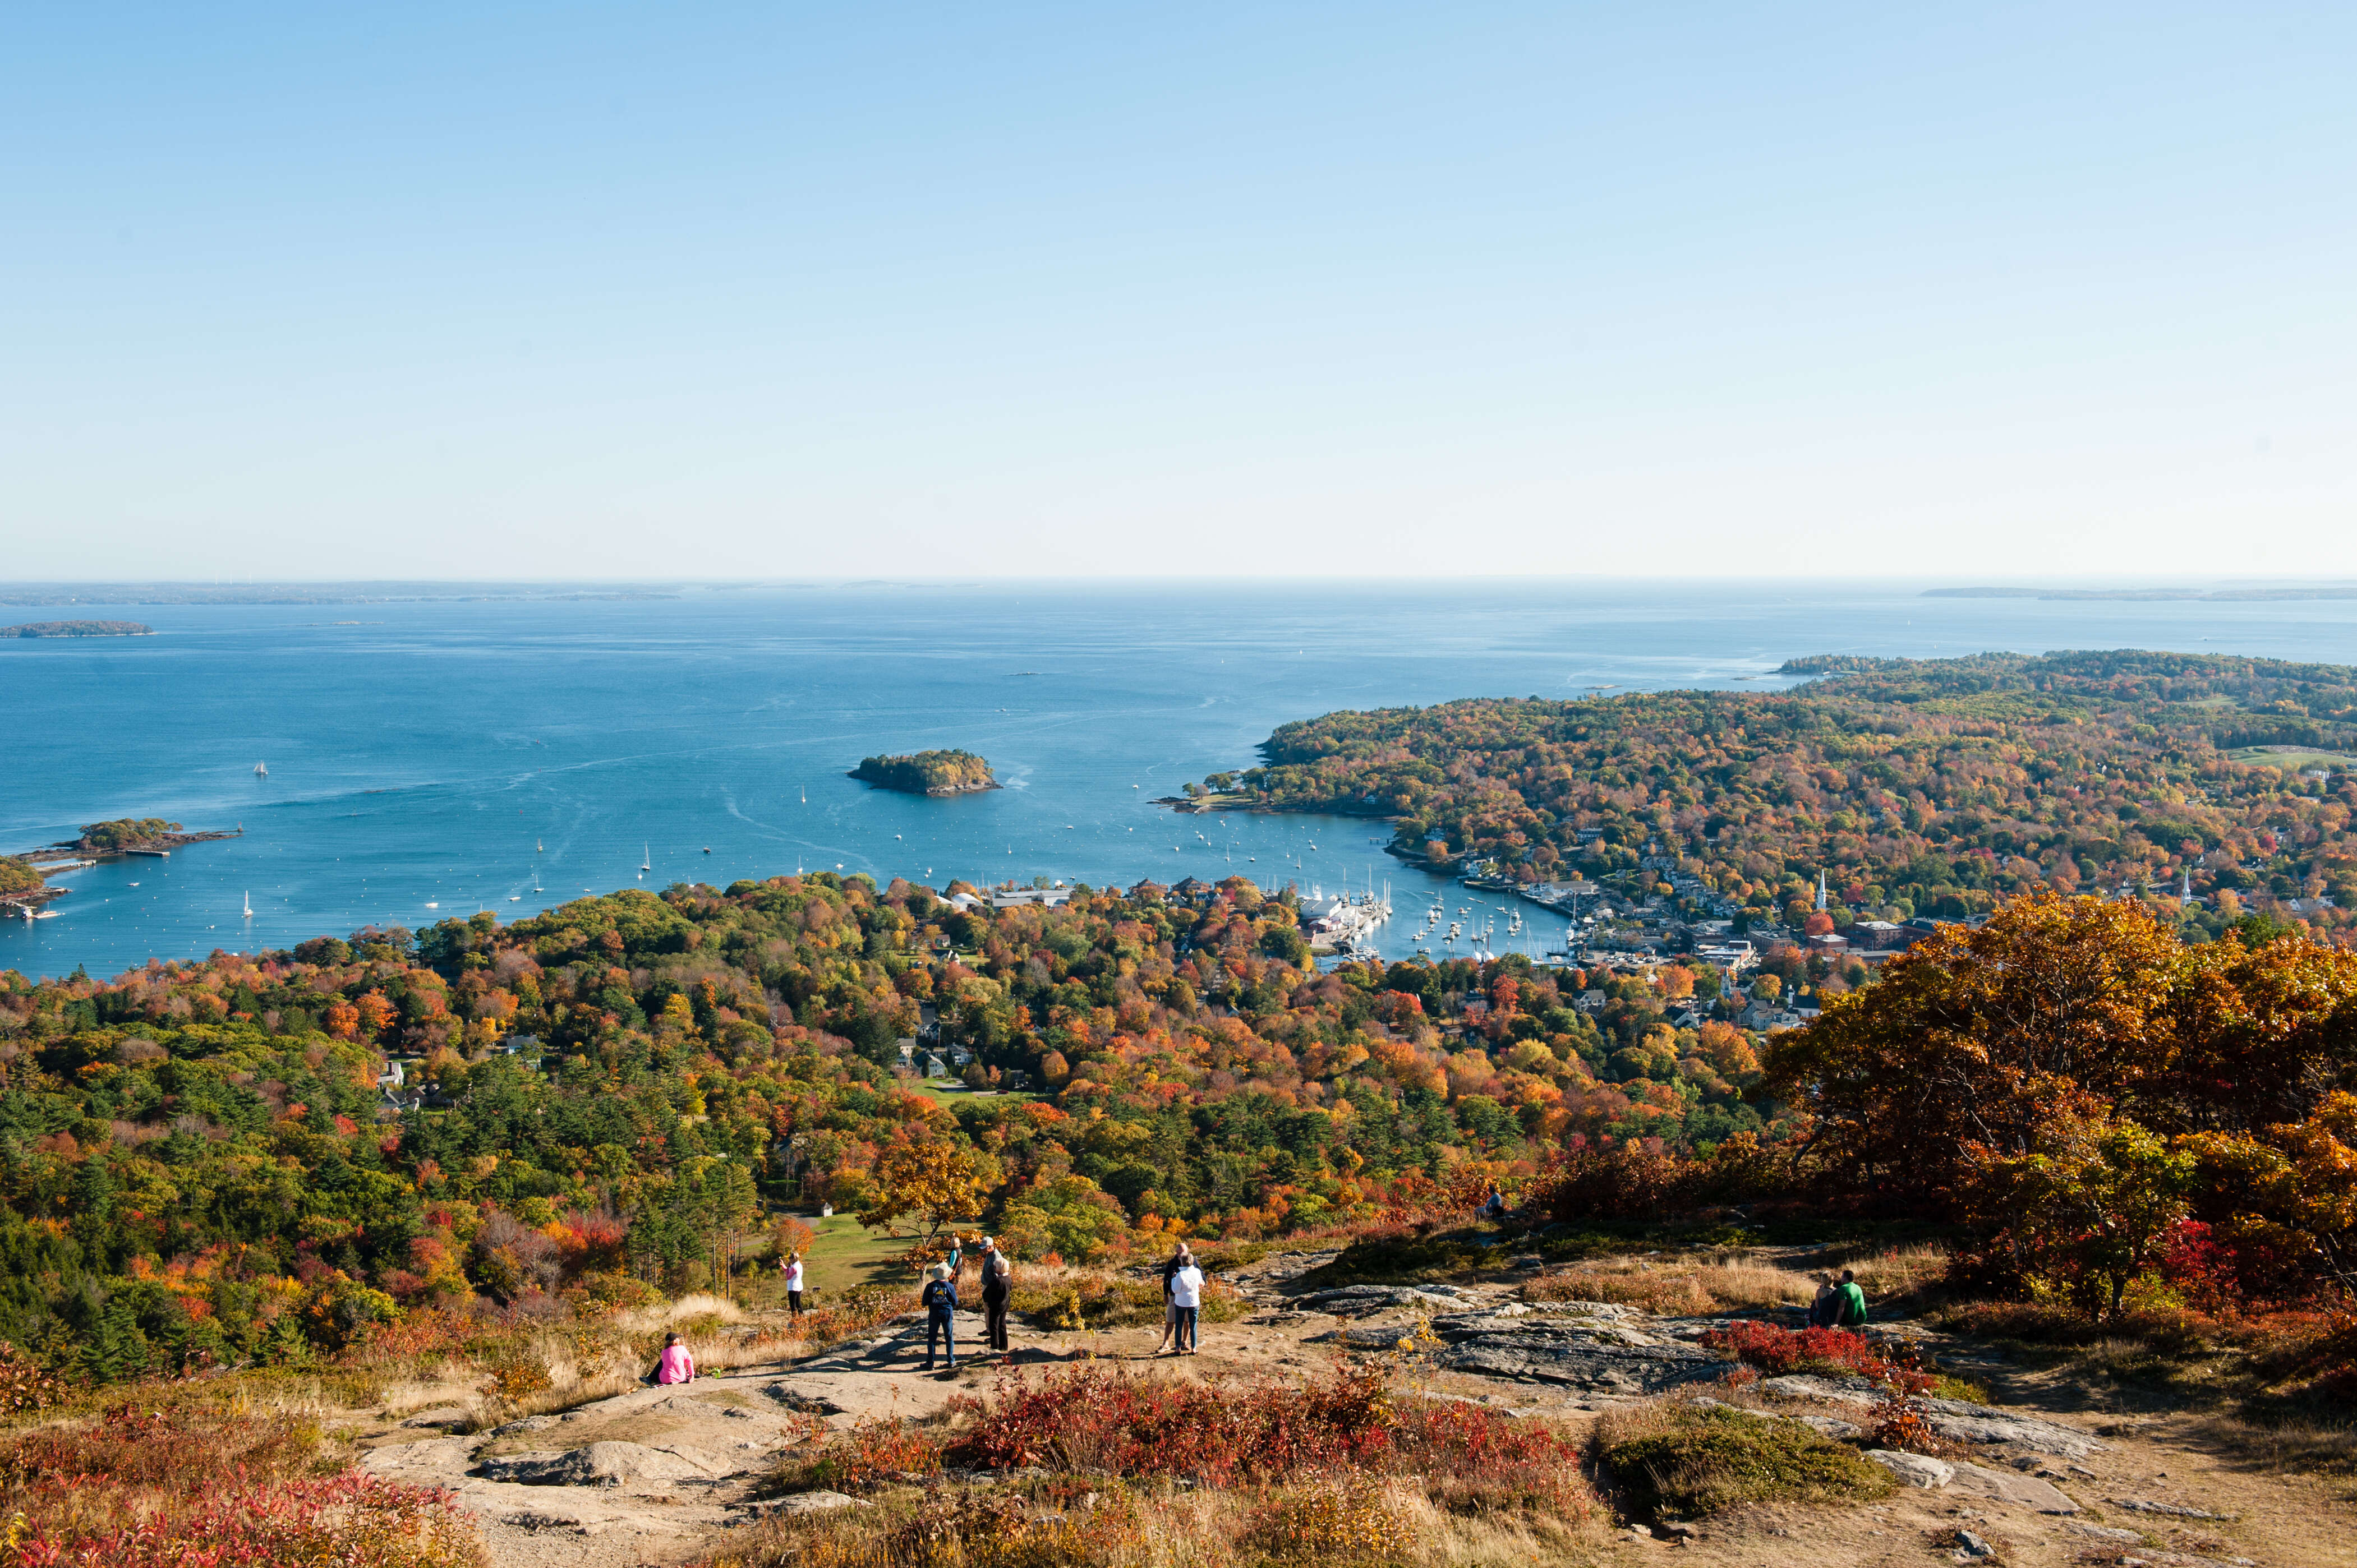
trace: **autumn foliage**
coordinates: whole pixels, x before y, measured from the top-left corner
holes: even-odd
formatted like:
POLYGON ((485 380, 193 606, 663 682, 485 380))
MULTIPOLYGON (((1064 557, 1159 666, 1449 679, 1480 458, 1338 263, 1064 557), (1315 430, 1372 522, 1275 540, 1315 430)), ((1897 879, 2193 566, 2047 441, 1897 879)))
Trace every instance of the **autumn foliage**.
POLYGON ((1969 1268, 1985 1283, 2049 1290, 2090 1314, 2119 1312, 2134 1282, 2149 1277, 2213 1299, 2297 1300, 2341 1275, 2357 1207, 2357 954, 2290 935, 2251 948, 2237 939, 2188 945, 2141 904, 2041 895, 2013 903, 1977 930, 1953 926, 1891 962, 1875 986, 1829 1003, 1823 1019, 1772 1042, 1764 1087, 1815 1117, 1807 1159, 1815 1183, 1893 1210, 1947 1214, 1982 1238, 1969 1268))

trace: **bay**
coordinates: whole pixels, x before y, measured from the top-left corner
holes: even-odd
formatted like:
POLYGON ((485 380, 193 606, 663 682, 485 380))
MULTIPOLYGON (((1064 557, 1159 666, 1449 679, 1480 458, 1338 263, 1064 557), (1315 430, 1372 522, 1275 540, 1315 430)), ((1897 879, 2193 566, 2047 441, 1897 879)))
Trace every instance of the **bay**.
MULTIPOLYGON (((39 616, 145 620, 156 638, 0 641, 0 850, 27 851, 102 818, 154 815, 244 836, 64 874, 55 919, 0 921, 0 971, 113 974, 149 960, 285 947, 312 936, 491 911, 504 922, 595 892, 827 870, 924 881, 1119 883, 1243 874, 1266 886, 1390 887, 1399 916, 1377 936, 1387 954, 1409 951, 1425 902, 1476 899, 1382 854, 1383 823, 1339 818, 1174 815, 1149 801, 1210 772, 1246 766, 1276 725, 1340 708, 1693 686, 1776 690, 1782 660, 1823 651, 1935 657, 1993 650, 2145 647, 2357 663, 2357 602, 2162 602, 1923 598, 1921 584, 1534 581, 1411 585, 1364 583, 923 584, 679 590, 673 597, 315 605, 77 606, 39 616), (865 755, 954 746, 983 753, 1006 788, 947 800, 874 790, 844 776, 865 755)), ((1559 941, 1561 921, 1526 906, 1527 933, 1498 947, 1537 952, 1559 941)))

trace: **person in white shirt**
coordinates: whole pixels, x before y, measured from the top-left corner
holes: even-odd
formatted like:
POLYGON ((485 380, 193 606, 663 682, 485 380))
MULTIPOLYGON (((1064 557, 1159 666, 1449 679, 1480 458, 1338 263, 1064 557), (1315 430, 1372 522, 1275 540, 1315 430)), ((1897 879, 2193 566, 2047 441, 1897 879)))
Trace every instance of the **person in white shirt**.
POLYGON ((1198 1322, 1204 1280, 1202 1272, 1190 1257, 1172 1275, 1170 1281, 1170 1300, 1175 1320, 1173 1325, 1177 1354, 1191 1355, 1196 1353, 1198 1322))
POLYGON ((791 1316, 797 1319, 803 1312, 804 1267, 800 1251, 790 1253, 780 1265, 788 1294, 791 1316))

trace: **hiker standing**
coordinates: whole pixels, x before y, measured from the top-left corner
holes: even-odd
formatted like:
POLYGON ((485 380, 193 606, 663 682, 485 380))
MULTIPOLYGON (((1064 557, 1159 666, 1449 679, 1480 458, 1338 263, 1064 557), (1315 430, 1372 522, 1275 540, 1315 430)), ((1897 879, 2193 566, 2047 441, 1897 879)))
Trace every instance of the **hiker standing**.
POLYGON ((801 1252, 793 1251, 780 1264, 787 1293, 791 1317, 798 1319, 803 1313, 804 1269, 801 1252))
POLYGON ((1170 1297, 1174 1320, 1172 1325, 1178 1354, 1192 1355, 1196 1353, 1198 1323, 1204 1277, 1190 1253, 1170 1278, 1170 1297))
POLYGON ((1166 1308, 1164 1333, 1154 1355, 1158 1356, 1167 1348, 1170 1348, 1177 1326, 1177 1311, 1173 1298, 1173 1279, 1178 1271, 1192 1262, 1191 1251, 1183 1240, 1176 1244, 1172 1254, 1161 1270, 1161 1279, 1166 1308))
POLYGON ((1007 1313, 1011 1286, 1011 1265, 1008 1259, 986 1242, 981 1262, 981 1297, 985 1311, 987 1348, 1002 1353, 1008 1353, 1007 1313))
POLYGON ((963 1256, 963 1236, 953 1232, 950 1240, 950 1249, 944 1262, 950 1282, 954 1285, 960 1277, 963 1256))
POLYGON ((958 1305, 957 1290, 946 1263, 935 1263, 929 1271, 929 1279, 920 1297, 928 1313, 928 1351, 922 1369, 928 1371, 934 1369, 936 1348, 946 1346, 948 1370, 956 1370, 954 1314, 958 1305))
POLYGON ((1868 1319, 1864 1293, 1851 1270, 1843 1270, 1841 1283, 1835 1293, 1835 1326, 1861 1335, 1868 1319))

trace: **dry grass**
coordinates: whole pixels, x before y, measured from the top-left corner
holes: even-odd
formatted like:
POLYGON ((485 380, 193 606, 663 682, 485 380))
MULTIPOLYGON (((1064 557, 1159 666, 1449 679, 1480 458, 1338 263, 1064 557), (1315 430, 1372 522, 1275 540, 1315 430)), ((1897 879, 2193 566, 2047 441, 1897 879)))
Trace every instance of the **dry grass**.
POLYGON ((874 1507, 767 1523, 737 1533, 703 1568, 1232 1568, 1239 1563, 1330 1564, 1344 1568, 1524 1568, 1535 1562, 1582 1568, 1607 1561, 1610 1551, 1602 1524, 1449 1513, 1435 1505, 1413 1478, 1341 1477, 1271 1490, 1135 1488, 1100 1480, 1039 1488, 991 1487, 925 1500, 915 1489, 877 1499, 874 1507))
POLYGON ((1664 1316, 1699 1316, 1788 1305, 1804 1305, 1813 1298, 1813 1286, 1804 1275, 1735 1253, 1717 1253, 1671 1260, 1626 1259, 1593 1262, 1544 1274, 1523 1286, 1523 1298, 1532 1301, 1588 1300, 1633 1306, 1664 1316))
POLYGON ((1937 1289, 1943 1281, 1951 1262, 1951 1254, 1942 1247, 1923 1244, 1889 1250, 1846 1261, 1841 1266, 1852 1271, 1870 1300, 1918 1295, 1937 1289))

